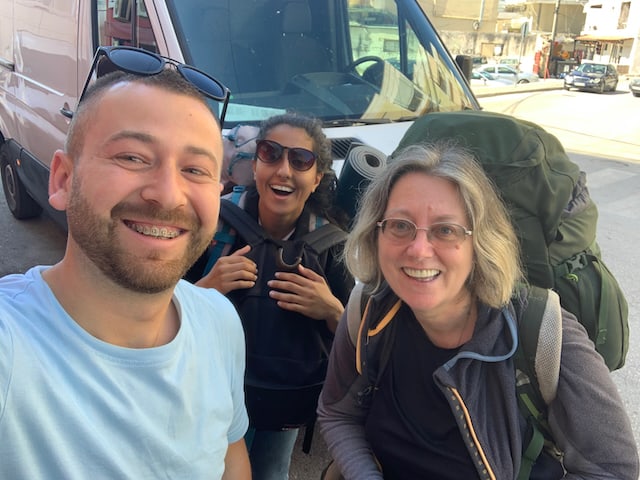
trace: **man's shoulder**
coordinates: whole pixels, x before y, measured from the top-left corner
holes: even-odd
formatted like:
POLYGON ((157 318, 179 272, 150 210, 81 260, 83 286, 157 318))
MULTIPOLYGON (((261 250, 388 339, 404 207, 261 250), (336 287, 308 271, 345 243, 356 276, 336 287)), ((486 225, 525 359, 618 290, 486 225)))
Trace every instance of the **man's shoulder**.
POLYGON ((38 286, 42 281, 41 272, 46 267, 34 267, 25 273, 10 274, 0 278, 0 306, 5 301, 12 301, 25 295, 34 295, 33 288, 38 286))
POLYGON ((208 316, 215 315, 216 318, 227 319, 233 322, 239 321, 238 315, 231 301, 218 291, 212 288, 205 288, 197 286, 185 280, 180 280, 176 286, 174 293, 175 297, 183 309, 183 314, 190 315, 208 316))

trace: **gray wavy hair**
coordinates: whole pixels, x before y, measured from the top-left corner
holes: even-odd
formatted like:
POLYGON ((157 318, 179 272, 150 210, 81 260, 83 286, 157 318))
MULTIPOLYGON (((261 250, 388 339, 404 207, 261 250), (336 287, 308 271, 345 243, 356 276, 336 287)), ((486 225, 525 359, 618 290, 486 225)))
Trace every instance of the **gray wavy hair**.
POLYGON ((355 223, 344 248, 344 258, 349 271, 373 291, 378 291, 384 280, 378 261, 378 229, 376 223, 383 218, 391 191, 398 180, 409 173, 417 172, 447 180, 457 186, 473 234, 474 266, 466 284, 482 303, 497 308, 507 304, 517 283, 523 279, 518 241, 507 211, 494 186, 470 152, 453 142, 437 142, 430 144, 412 145, 395 154, 383 172, 372 181, 360 200, 355 223))

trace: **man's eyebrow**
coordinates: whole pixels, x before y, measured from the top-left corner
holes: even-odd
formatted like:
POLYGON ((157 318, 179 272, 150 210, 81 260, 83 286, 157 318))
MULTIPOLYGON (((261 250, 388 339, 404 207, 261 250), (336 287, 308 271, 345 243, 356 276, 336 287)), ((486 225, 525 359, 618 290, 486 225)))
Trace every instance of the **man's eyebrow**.
POLYGON ((112 136, 108 138, 107 143, 118 141, 124 139, 133 139, 138 140, 145 143, 154 143, 154 138, 152 135, 138 131, 124 130, 118 132, 112 136))
POLYGON ((215 154, 211 150, 204 148, 190 145, 185 148, 187 153, 194 155, 203 155, 209 157, 211 161, 217 164, 218 160, 215 154))
MULTIPOLYGON (((108 139, 107 143, 115 142, 124 139, 132 139, 140 141, 147 144, 151 144, 155 142, 155 136, 140 131, 124 130, 115 134, 108 139)), ((209 157, 211 161, 217 164, 218 160, 216 155, 211 150, 193 145, 188 145, 185 149, 186 153, 194 155, 203 155, 209 157)))

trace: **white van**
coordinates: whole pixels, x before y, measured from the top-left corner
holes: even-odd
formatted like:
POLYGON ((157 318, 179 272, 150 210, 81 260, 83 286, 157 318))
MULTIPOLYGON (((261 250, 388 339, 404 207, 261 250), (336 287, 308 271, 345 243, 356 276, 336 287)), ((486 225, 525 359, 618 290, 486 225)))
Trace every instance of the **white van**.
MULTIPOLYGON (((101 45, 124 45, 140 47, 192 65, 213 75, 228 87, 232 94, 224 124, 225 131, 239 123, 255 123, 276 113, 292 110, 316 116, 324 121, 326 134, 333 139, 333 151, 337 169, 355 146, 360 146, 359 157, 365 168, 376 168, 380 156, 391 153, 414 118, 430 112, 480 108, 459 68, 446 49, 416 0, 0 0, 0 159, 4 192, 11 211, 16 218, 30 218, 46 208, 49 165, 54 150, 62 147, 70 119, 89 72, 95 49, 101 45)), ((64 223, 63 214, 52 212, 55 218, 64 223)))

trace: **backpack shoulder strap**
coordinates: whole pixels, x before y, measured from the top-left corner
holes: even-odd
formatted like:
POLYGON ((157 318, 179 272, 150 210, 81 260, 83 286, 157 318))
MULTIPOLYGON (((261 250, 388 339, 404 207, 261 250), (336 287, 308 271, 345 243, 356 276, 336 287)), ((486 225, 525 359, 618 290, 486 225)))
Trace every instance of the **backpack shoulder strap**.
POLYGON ((240 236, 250 245, 255 245, 265 238, 266 234, 264 230, 244 209, 228 200, 222 198, 220 208, 220 215, 224 222, 230 225, 236 232, 240 236))
POLYGON ((398 298, 374 329, 370 329, 368 324, 370 297, 364 293, 364 284, 357 282, 352 290, 346 307, 349 337, 356 348, 355 363, 356 371, 361 375, 367 377, 370 385, 369 390, 376 387, 379 373, 383 371, 390 358, 392 349, 395 324, 392 320, 400 308, 402 303, 398 298))
POLYGON ((518 313, 518 347, 515 355, 516 375, 516 390, 520 411, 527 420, 529 444, 524 449, 518 479, 528 479, 532 468, 543 448, 546 439, 552 439, 547 420, 547 405, 555 398, 559 377, 562 336, 562 321, 559 297, 553 291, 533 286, 528 289, 526 303, 518 313))
POLYGON ((360 329, 362 321, 362 306, 361 308, 363 294, 364 284, 360 282, 356 282, 350 294, 346 308, 347 314, 348 332, 353 345, 357 345, 358 341, 358 333, 360 329))
POLYGON ((559 297, 554 291, 532 286, 529 288, 526 306, 519 317, 519 348, 527 362, 516 366, 523 366, 522 370, 531 374, 531 379, 535 384, 545 405, 549 404, 556 397, 560 366, 560 359, 562 344, 562 315, 559 297))
POLYGON ((214 236, 214 243, 210 251, 208 260, 204 272, 206 274, 212 269, 214 264, 223 254, 226 248, 230 248, 233 244, 238 234, 252 245, 256 244, 260 239, 264 238, 265 232, 245 210, 239 206, 242 195, 245 189, 244 186, 234 186, 230 201, 228 198, 222 198, 220 202, 220 217, 223 222, 221 227, 214 236))
POLYGON ((311 231, 303 236, 304 241, 319 254, 323 253, 326 250, 344 241, 347 237, 347 233, 336 225, 329 223, 327 223, 311 231))

